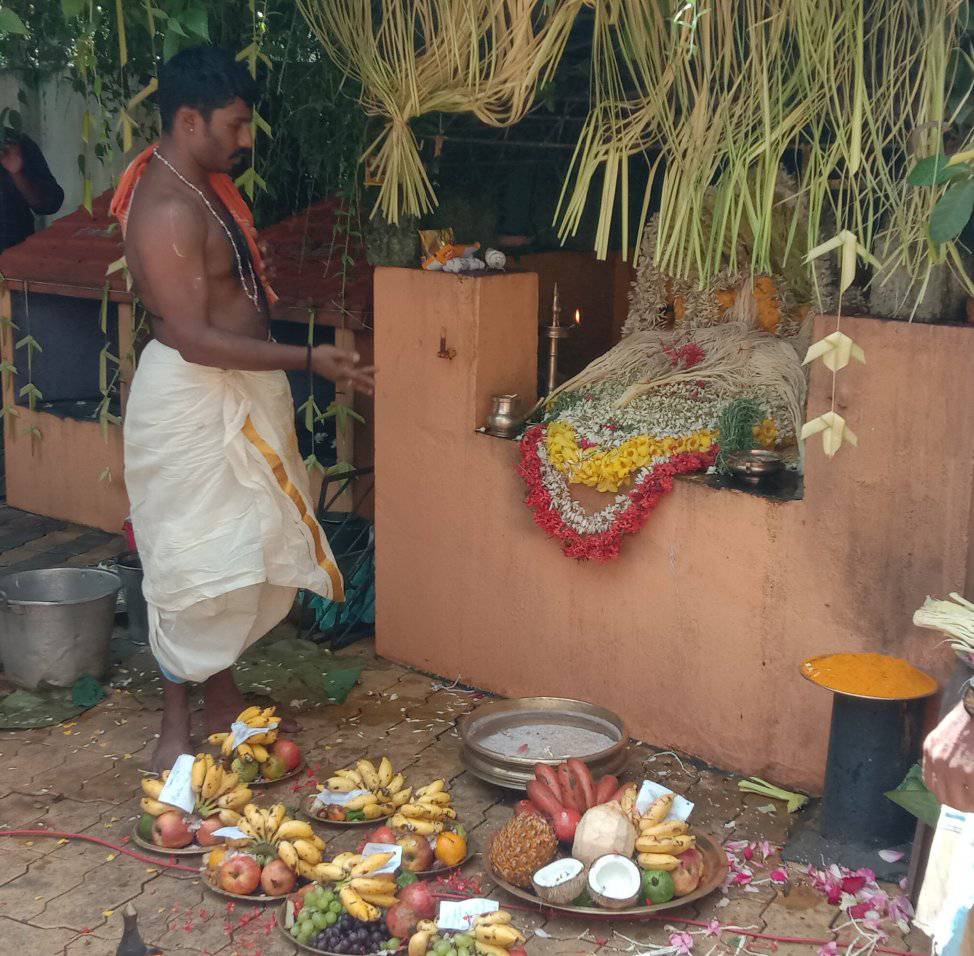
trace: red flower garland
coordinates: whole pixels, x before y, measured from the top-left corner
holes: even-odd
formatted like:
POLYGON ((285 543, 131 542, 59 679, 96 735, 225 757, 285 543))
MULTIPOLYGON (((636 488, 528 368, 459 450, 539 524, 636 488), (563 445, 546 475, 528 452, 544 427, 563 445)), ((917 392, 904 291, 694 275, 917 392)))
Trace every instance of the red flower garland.
POLYGON ((538 445, 544 438, 544 426, 538 425, 527 431, 520 444, 522 457, 517 471, 527 485, 526 503, 532 512, 535 523, 550 536, 560 539, 564 555, 580 560, 608 561, 618 556, 623 535, 637 533, 645 523, 663 495, 672 490, 674 476, 704 470, 713 464, 718 449, 715 445, 706 453, 681 453, 655 465, 633 488, 629 494, 630 504, 619 513, 608 530, 592 534, 581 534, 566 523, 556 509, 542 478, 543 465, 538 452, 538 445))

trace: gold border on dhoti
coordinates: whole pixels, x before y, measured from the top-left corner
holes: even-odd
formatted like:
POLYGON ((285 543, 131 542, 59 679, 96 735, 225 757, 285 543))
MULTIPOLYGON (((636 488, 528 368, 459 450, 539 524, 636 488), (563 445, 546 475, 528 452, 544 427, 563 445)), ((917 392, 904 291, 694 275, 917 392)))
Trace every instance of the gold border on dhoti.
POLYGON ((335 564, 328 559, 322 539, 322 530, 318 522, 310 512, 303 496, 290 480, 283 462, 271 445, 261 436, 248 415, 243 427, 243 434, 257 449, 265 459, 284 494, 290 499, 297 509, 301 520, 308 528, 313 539, 317 563, 324 569, 331 579, 333 591, 332 600, 339 602, 344 601, 344 590, 341 576, 335 564))

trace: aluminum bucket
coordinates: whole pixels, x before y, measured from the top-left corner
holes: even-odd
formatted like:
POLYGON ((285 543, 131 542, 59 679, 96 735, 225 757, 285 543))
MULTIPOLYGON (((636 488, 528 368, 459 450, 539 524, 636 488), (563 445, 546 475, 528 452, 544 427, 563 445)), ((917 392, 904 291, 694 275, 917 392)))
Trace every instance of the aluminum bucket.
POLYGON ((109 643, 113 630, 117 595, 122 586, 119 577, 112 572, 91 568, 53 568, 18 572, 0 577, 0 656, 7 679, 25 688, 33 689, 43 682, 58 687, 70 687, 83 673, 99 679, 107 672, 109 643))

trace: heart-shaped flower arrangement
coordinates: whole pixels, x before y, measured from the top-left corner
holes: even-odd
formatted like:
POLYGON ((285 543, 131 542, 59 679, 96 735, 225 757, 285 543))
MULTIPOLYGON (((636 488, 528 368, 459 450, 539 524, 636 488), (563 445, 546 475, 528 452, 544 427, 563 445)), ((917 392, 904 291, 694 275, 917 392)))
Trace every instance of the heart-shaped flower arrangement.
MULTIPOLYGON (((527 503, 538 526, 560 541, 565 555, 582 560, 607 561, 618 556, 623 536, 640 530, 664 494, 672 490, 674 476, 706 470, 716 461, 719 437, 717 423, 723 408, 743 394, 755 400, 767 415, 754 429, 755 443, 769 448, 795 436, 784 393, 772 385, 743 385, 710 372, 699 379, 688 377, 651 389, 632 399, 626 397, 632 381, 606 381, 561 391, 543 422, 530 428, 521 440, 519 473, 527 485, 527 503), (572 492, 571 485, 583 485, 612 496, 600 510, 589 512, 572 492)), ((672 368, 684 373, 703 360, 705 352, 691 341, 677 348, 663 346, 672 368)))

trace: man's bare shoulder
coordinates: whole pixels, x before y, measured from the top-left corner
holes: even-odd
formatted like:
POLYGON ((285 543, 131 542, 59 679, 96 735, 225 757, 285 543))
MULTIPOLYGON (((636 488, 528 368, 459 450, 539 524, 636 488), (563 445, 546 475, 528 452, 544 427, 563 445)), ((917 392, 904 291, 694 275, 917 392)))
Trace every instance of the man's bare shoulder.
POLYGON ((132 204, 127 227, 126 243, 138 245, 148 241, 155 243, 168 243, 183 255, 192 249, 202 248, 207 233, 205 220, 200 214, 199 204, 190 197, 176 190, 150 182, 141 183, 132 204))

